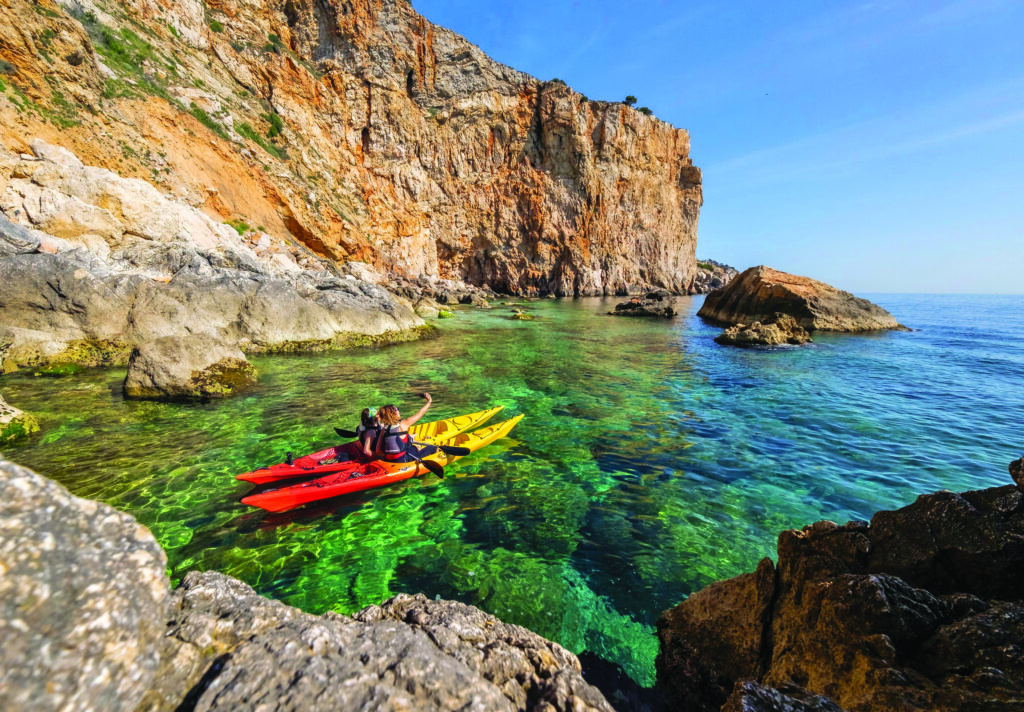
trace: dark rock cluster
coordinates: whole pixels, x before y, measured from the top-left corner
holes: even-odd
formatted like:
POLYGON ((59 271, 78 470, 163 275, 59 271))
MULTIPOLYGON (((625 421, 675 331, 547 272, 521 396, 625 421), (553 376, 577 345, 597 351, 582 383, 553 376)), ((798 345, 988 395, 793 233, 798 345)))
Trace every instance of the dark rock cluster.
POLYGON ((614 311, 608 313, 611 315, 620 316, 673 318, 676 314, 671 295, 667 290, 656 290, 641 296, 632 297, 629 301, 617 304, 614 311))
POLYGON ((779 535, 777 566, 765 558, 754 573, 715 583, 664 614, 657 625, 662 648, 657 662, 659 685, 670 708, 701 710, 931 710, 1024 710, 1024 492, 1016 486, 1007 486, 980 491, 923 495, 913 504, 892 512, 878 512, 870 522, 852 522, 842 526, 825 521, 779 535))

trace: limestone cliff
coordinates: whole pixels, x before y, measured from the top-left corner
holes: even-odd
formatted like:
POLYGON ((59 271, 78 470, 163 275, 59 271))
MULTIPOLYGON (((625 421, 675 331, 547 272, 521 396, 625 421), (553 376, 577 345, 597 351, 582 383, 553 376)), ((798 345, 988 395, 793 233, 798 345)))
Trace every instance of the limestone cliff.
POLYGON ((689 157, 689 134, 619 103, 591 101, 556 80, 544 82, 494 62, 460 36, 426 21, 404 0, 188 0, 172 3, 155 0, 43 0, 0 5, 0 141, 21 152, 35 136, 71 149, 86 163, 154 182, 171 197, 189 202, 217 220, 242 220, 279 238, 294 237, 321 255, 340 261, 359 260, 402 275, 460 278, 502 291, 567 295, 635 292, 658 286, 683 293, 694 288, 696 225, 702 198, 701 175, 689 157))

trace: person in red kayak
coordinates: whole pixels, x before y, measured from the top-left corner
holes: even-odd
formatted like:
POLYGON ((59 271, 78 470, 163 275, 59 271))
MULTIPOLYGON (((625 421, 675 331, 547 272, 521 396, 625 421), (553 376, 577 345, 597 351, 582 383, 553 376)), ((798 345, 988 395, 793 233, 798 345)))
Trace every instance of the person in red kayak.
POLYGON ((427 403, 414 415, 403 419, 397 407, 392 404, 386 405, 377 412, 381 426, 380 435, 377 440, 374 452, 379 457, 391 462, 411 462, 436 452, 438 447, 431 445, 417 446, 409 429, 420 420, 430 407, 432 400, 429 393, 422 394, 427 403))
POLYGON ((372 459, 374 455, 374 445, 380 430, 381 424, 376 411, 370 408, 364 408, 360 417, 360 424, 356 430, 356 441, 337 446, 334 451, 334 456, 318 461, 318 465, 346 462, 361 458, 372 459))

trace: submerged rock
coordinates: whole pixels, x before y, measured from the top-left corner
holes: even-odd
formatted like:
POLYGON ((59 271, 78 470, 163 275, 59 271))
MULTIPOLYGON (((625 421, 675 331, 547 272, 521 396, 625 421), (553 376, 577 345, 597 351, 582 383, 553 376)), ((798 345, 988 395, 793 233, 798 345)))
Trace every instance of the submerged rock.
POLYGON ((720 344, 744 347, 759 346, 776 346, 785 344, 798 345, 807 343, 812 341, 806 330, 797 324, 794 318, 786 314, 776 313, 763 322, 755 322, 750 325, 737 325, 727 329, 714 340, 720 344))
POLYGON ((25 436, 39 430, 39 425, 35 417, 9 405, 0 396, 0 443, 7 443, 25 436))
POLYGON ((708 295, 697 315, 714 323, 727 326, 764 322, 778 312, 792 316, 801 327, 811 330, 854 332, 889 329, 906 330, 884 309, 868 301, 819 281, 778 271, 766 266, 758 266, 746 270, 725 287, 708 295))
POLYGON ((825 696, 846 710, 943 710, 1024 708, 1024 670, 1017 645, 1024 635, 1024 493, 1012 486, 958 494, 943 492, 921 496, 914 504, 892 512, 878 512, 871 521, 838 525, 826 521, 779 535, 777 568, 766 558, 755 573, 713 584, 662 615, 657 626, 662 649, 657 662, 660 687, 668 704, 694 709, 758 709, 833 709, 826 700, 809 707, 768 706, 772 697, 789 694, 783 686, 796 682, 812 695, 825 696), (739 706, 734 686, 746 679, 757 683, 741 695, 749 706, 739 706))
POLYGON ((577 658, 558 645, 462 603, 401 595, 349 617, 329 613, 318 617, 261 596, 236 579, 213 572, 190 572, 176 590, 169 590, 165 555, 149 531, 129 516, 100 503, 73 497, 62 486, 0 458, 0 652, 0 709, 9 712, 61 709, 169 712, 173 710, 356 710, 360 709, 612 712, 602 694, 583 680, 577 658))
POLYGON ((130 358, 124 386, 125 396, 132 398, 165 399, 200 399, 221 398, 236 394, 254 385, 258 379, 256 369, 246 359, 240 349, 208 336, 196 334, 185 338, 167 337, 143 344, 135 349, 130 358))
POLYGON ((1009 469, 1011 476, 1021 490, 1024 491, 1024 456, 1010 464, 1009 469))
POLYGON ((617 304, 614 311, 608 313, 611 315, 622 316, 653 317, 659 317, 670 318, 675 316, 676 312, 673 306, 670 293, 664 290, 650 292, 643 296, 635 296, 628 301, 617 304))

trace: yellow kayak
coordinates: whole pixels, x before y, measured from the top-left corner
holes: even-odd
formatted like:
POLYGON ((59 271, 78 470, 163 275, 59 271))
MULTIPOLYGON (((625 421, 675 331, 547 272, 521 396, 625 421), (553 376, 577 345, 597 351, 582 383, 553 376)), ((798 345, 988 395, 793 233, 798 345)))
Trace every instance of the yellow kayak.
MULTIPOLYGON (((428 471, 419 461, 396 463, 381 460, 361 464, 353 470, 335 473, 307 482, 242 498, 241 502, 275 512, 283 512, 314 501, 378 487, 408 479, 428 471)), ((472 432, 459 434, 445 441, 443 445, 466 448, 473 452, 507 435, 524 416, 520 415, 510 419, 472 432)), ((445 466, 458 459, 461 455, 448 454, 440 450, 422 459, 445 466)))

